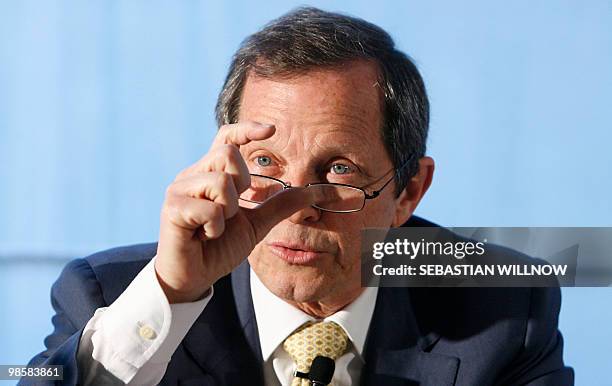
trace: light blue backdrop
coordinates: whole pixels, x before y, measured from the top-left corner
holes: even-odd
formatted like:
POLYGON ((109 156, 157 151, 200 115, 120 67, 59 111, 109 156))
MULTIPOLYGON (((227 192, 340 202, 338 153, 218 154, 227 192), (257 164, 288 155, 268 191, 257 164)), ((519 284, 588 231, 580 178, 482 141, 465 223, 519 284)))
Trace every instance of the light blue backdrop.
MULTIPOLYGON (((51 330, 48 289, 66 260, 112 246, 156 240, 164 190, 177 172, 204 155, 216 130, 213 118, 214 104, 232 54, 245 36, 299 3, 291 1, 258 2, 150 1, 69 1, 0 1, 0 288, 0 364, 22 364, 42 348, 43 339, 51 330)), ((439 223, 456 226, 611 226, 612 144, 612 6, 610 1, 444 1, 401 2, 373 1, 312 2, 321 7, 364 17, 389 31, 400 47, 414 58, 425 78, 433 107, 429 152, 438 162, 434 183, 418 213, 439 223)), ((560 325, 566 340, 565 361, 576 368, 578 385, 606 385, 612 342, 612 290, 608 289, 565 289, 560 325)))

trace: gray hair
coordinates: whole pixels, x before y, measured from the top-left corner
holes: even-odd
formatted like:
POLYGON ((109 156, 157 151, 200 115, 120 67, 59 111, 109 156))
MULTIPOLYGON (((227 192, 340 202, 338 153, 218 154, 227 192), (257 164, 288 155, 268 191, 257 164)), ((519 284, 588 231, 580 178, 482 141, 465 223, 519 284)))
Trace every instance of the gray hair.
POLYGON ((396 195, 400 194, 411 178, 418 170, 418 159, 425 155, 429 120, 429 104, 423 80, 416 67, 408 56, 395 48, 394 40, 381 28, 362 19, 302 6, 272 21, 261 30, 246 38, 233 58, 216 106, 217 125, 237 122, 243 88, 250 71, 259 76, 271 77, 298 75, 314 68, 337 66, 353 60, 372 60, 379 66, 379 83, 383 96, 383 123, 380 136, 396 169, 396 195), (399 168, 407 163, 406 167, 399 168))

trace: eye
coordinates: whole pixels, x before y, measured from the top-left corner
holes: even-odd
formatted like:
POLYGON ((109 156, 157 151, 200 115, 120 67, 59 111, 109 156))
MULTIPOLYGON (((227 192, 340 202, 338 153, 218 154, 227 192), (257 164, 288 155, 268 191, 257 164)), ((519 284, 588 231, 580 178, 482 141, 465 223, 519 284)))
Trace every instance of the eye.
POLYGON ((271 165, 272 161, 272 160, 270 157, 266 156, 258 156, 255 158, 255 162, 256 162, 258 166, 267 166, 271 165))
POLYGON ((337 163, 332 165, 331 169, 334 174, 348 174, 351 172, 351 168, 349 166, 342 164, 337 163))

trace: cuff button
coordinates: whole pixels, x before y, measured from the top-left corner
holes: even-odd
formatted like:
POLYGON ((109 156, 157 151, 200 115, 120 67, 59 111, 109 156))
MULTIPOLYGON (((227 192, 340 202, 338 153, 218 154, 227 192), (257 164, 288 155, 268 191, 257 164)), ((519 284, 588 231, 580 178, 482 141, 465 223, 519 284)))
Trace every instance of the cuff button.
POLYGON ((156 333, 151 327, 147 325, 144 325, 139 328, 139 335, 144 339, 148 340, 152 340, 156 338, 156 333))

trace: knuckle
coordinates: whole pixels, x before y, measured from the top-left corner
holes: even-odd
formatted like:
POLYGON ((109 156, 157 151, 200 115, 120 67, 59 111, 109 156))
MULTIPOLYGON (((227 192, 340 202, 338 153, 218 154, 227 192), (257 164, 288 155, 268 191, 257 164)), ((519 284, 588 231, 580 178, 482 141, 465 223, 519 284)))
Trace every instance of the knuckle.
POLYGON ((188 208, 184 207, 181 212, 182 213, 182 217, 185 223, 189 225, 190 227, 194 227, 198 225, 196 214, 191 208, 188 208))
POLYGON ((177 195, 176 195, 171 192, 165 196, 167 197, 166 198, 164 208, 174 208, 178 206, 177 204, 178 199, 177 195))
POLYGON ((174 219, 177 214, 181 213, 181 212, 186 205, 185 204, 187 197, 183 197, 175 194, 171 194, 166 201, 166 205, 165 205, 167 212, 171 214, 174 219))
POLYGON ((224 217, 224 213, 223 206, 219 204, 213 203, 212 202, 211 211, 211 218, 216 221, 220 221, 223 222, 224 217))
POLYGON ((211 238, 215 238, 220 236, 224 232, 225 228, 225 222, 223 216, 223 208, 219 205, 213 205, 211 208, 212 215, 209 218, 204 225, 204 229, 207 237, 211 238))
POLYGON ((168 198, 174 195, 174 194, 176 187, 175 183, 171 183, 173 184, 168 185, 165 190, 165 197, 169 197, 168 198))
POLYGON ((180 216, 180 206, 178 202, 180 200, 174 195, 170 195, 166 200, 164 205, 162 209, 162 217, 164 217, 175 223, 179 220, 180 216))
POLYGON ((233 185, 233 180, 231 176, 227 173, 219 172, 221 173, 217 173, 215 184, 222 193, 220 193, 224 195, 228 194, 231 189, 233 185))
POLYGON ((218 134, 216 134, 222 138, 223 138, 228 135, 231 129, 231 127, 229 124, 225 124, 221 126, 220 126, 218 130, 218 134))

